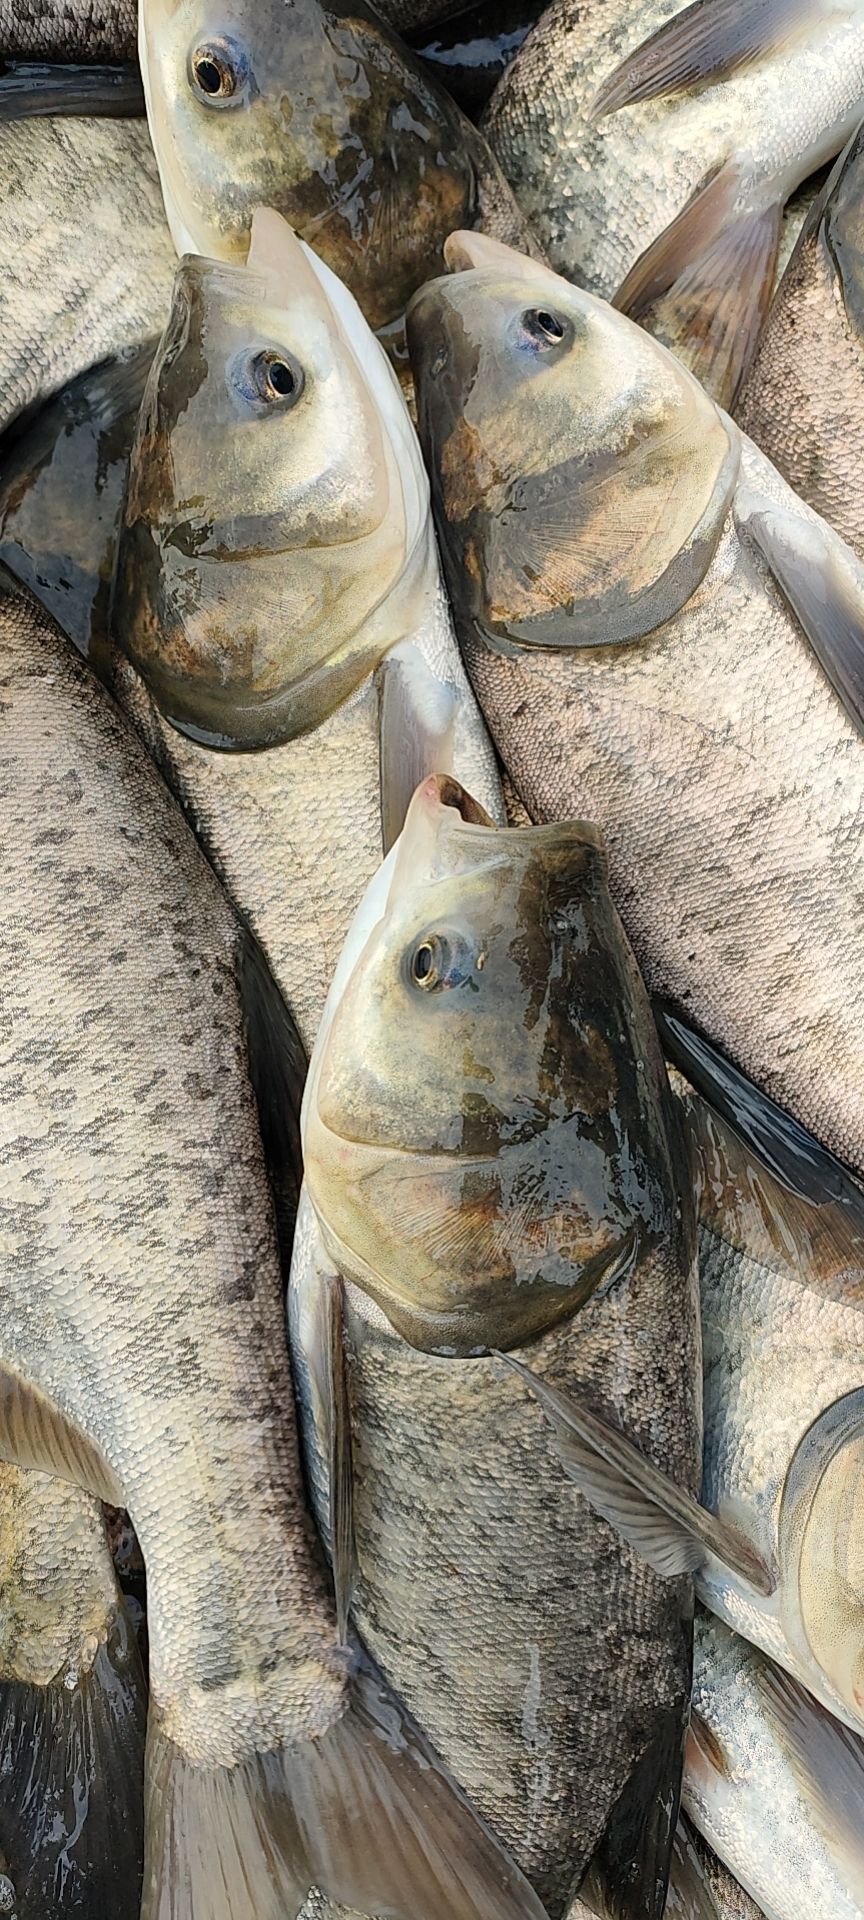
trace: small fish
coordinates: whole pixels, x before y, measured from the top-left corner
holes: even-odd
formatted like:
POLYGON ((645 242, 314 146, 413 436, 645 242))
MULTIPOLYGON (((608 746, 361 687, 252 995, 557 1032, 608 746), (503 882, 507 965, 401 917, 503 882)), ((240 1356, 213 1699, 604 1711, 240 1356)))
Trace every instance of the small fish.
POLYGON ((860 1810, 864 1795, 864 1744, 836 1722, 804 1690, 720 1622, 697 1608, 694 1656, 693 1716, 688 1737, 683 1799, 690 1817, 758 1903, 767 1920, 799 1920, 804 1912, 822 1920, 860 1920, 864 1912, 864 1846, 860 1810))
POLYGON ((0 1456, 65 1477, 129 1510, 147 1566, 150 1676, 142 1920, 277 1920, 299 1909, 310 1885, 366 1914, 414 1920, 543 1920, 536 1897, 357 1647, 345 1645, 302 1491, 285 1331, 282 1278, 267 1163, 285 1188, 297 1169, 296 1107, 304 1062, 297 1038, 260 954, 229 906, 174 802, 123 717, 32 598, 8 587, 0 604, 3 670, 0 753, 5 890, 0 921, 4 1023, 0 1056, 3 1234, 0 1334, 0 1456))
POLYGON ((143 1784, 146 1687, 133 1629, 117 1586, 99 1502, 66 1482, 2 1462, 0 1470, 0 1841, 18 1920, 41 1920, 48 1914, 85 1920, 139 1920, 143 1841, 143 1784))
POLYGON ((4 209, 0 283, 0 430, 31 403, 49 395, 95 363, 162 330, 169 305, 174 259, 146 127, 136 122, 92 119, 36 119, 4 123, 0 117, 0 178, 4 209))
POLYGON ((612 890, 647 983, 832 1151, 864 1171, 864 1055, 859 1008, 864 941, 856 887, 864 801, 864 577, 856 557, 788 488, 770 464, 663 347, 604 303, 483 236, 468 234, 448 243, 455 272, 419 291, 408 318, 421 424, 447 581, 466 664, 502 759, 531 818, 550 821, 584 813, 601 827, 608 844, 612 890))
POLYGON ((120 648, 113 683, 189 815, 241 914, 253 927, 307 1044, 312 1042, 349 922, 424 773, 454 769, 498 818, 503 807, 494 757, 464 673, 441 584, 422 455, 395 376, 349 293, 274 213, 257 214, 249 266, 241 267, 189 258, 178 271, 170 319, 146 389, 126 501, 111 621, 120 648))
POLYGON ((723 405, 730 405, 751 356, 772 290, 784 204, 808 175, 839 153, 864 113, 864 8, 859 0, 697 0, 684 8, 674 0, 591 0, 575 9, 568 0, 554 0, 500 82, 483 122, 490 144, 556 270, 651 326, 723 405))
POLYGON ((774 298, 757 352, 736 406, 736 418, 808 504, 824 517, 859 555, 864 558, 864 501, 858 481, 864 446, 864 132, 857 131, 813 206, 774 298))
POLYGON ((580 822, 521 830, 497 828, 454 781, 429 779, 416 792, 402 835, 373 883, 346 942, 314 1052, 303 1122, 308 1201, 301 1204, 290 1291, 293 1352, 309 1476, 343 1596, 350 1590, 342 1463, 331 1429, 350 1430, 355 1613, 364 1639, 426 1725, 452 1770, 501 1835, 557 1920, 591 1860, 618 1916, 659 1916, 663 1909, 689 1687, 689 1585, 642 1577, 636 1557, 568 1491, 531 1396, 487 1349, 515 1345, 548 1382, 583 1382, 686 1487, 699 1479, 699 1354, 689 1188, 649 1009, 607 890, 604 855, 594 830, 580 822), (347 1414, 328 1412, 326 1312, 337 1274, 347 1279, 344 1345, 347 1414))
POLYGON ((277 0, 236 5, 228 27, 207 0, 141 0, 140 49, 151 133, 160 170, 168 218, 178 250, 241 263, 247 255, 253 214, 258 206, 276 208, 349 286, 372 327, 400 330, 407 298, 422 281, 441 268, 443 242, 453 226, 476 226, 530 248, 528 229, 484 140, 414 54, 401 44, 385 21, 363 1, 295 0, 290 9, 277 0))
POLYGON ((146 380, 157 342, 153 338, 140 346, 127 348, 75 378, 45 403, 36 402, 10 427, 0 447, 0 562, 25 584, 97 670, 105 671, 108 649, 110 596, 130 454, 146 380))

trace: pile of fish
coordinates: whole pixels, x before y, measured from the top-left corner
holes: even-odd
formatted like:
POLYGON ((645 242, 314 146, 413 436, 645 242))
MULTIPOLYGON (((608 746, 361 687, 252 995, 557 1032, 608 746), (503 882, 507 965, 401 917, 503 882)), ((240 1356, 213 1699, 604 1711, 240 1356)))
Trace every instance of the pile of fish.
POLYGON ((450 0, 231 0, 0 0, 0 1665, 0 1914, 31 1920, 864 1920, 864 7, 852 0, 515 0, 456 11, 450 0))

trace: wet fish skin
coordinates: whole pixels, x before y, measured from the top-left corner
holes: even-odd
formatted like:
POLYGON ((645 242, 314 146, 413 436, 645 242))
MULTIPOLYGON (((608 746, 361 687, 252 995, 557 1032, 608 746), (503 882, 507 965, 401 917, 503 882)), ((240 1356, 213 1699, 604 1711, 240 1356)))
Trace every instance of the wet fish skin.
POLYGON ((864 427, 864 358, 861 335, 864 307, 861 255, 860 207, 864 173, 861 136, 856 132, 815 204, 775 295, 760 344, 735 408, 737 419, 803 499, 825 518, 860 556, 864 556, 864 517, 857 480, 864 427))
POLYGON ((433 499, 459 635, 475 691, 513 782, 532 819, 557 819, 578 811, 599 822, 608 843, 612 889, 650 990, 675 1006, 848 1164, 864 1168, 864 1110, 858 1097, 860 933, 850 880, 864 802, 862 744, 742 520, 755 497, 802 543, 813 579, 830 598, 830 566, 859 585, 853 558, 796 498, 751 442, 737 436, 694 386, 673 401, 674 363, 640 330, 542 270, 507 262, 476 235, 452 242, 454 262, 486 261, 421 291, 408 315, 424 445, 433 471, 433 499), (530 341, 504 333, 513 318, 551 308, 564 328, 543 359, 534 322, 530 341), (635 445, 616 466, 616 411, 634 427, 635 445), (808 953, 807 986, 797 991, 800 952, 808 953), (662 420, 680 425, 677 439, 665 439, 662 420), (509 516, 508 499, 517 487, 521 513, 509 516), (472 542, 481 564, 465 571, 472 542))
MULTIPOLYGON (((260 341, 262 325, 304 374, 303 398, 281 421, 262 415, 259 439, 246 446, 247 476, 240 490, 225 454, 231 434, 223 356, 210 352, 204 384, 194 342, 172 363, 171 396, 183 419, 184 487, 206 498, 219 487, 226 524, 259 510, 247 557, 220 569, 231 581, 236 628, 223 637, 229 690, 218 723, 223 734, 240 723, 230 704, 231 675, 242 687, 249 607, 265 610, 265 643, 276 666, 275 693, 294 708, 295 731, 282 710, 257 752, 230 752, 178 731, 157 703, 164 695, 163 651, 175 668, 169 691, 192 718, 197 688, 203 697, 198 717, 212 735, 214 722, 206 636, 190 661, 190 558, 181 564, 180 618, 169 565, 174 530, 188 519, 171 463, 168 413, 162 411, 159 355, 149 387, 152 424, 130 487, 112 619, 116 647, 112 684, 190 818, 237 907, 256 931, 307 1045, 312 1044, 348 924, 382 855, 382 679, 396 645, 409 640, 434 691, 454 693, 453 765, 491 812, 500 817, 501 801, 494 756, 467 683, 439 576, 423 459, 392 372, 349 295, 307 256, 278 220, 259 259, 262 273, 284 261, 291 287, 274 281, 267 305, 250 303, 245 269, 190 267, 213 340, 229 337, 228 356, 260 341), (214 427, 210 394, 226 412, 222 437, 214 427), (311 512, 321 516, 312 540, 297 534, 311 512)), ((221 566, 201 567, 194 634, 201 634, 201 607, 221 566)), ((182 288, 174 314, 187 311, 182 288)), ((406 757, 400 724, 397 756, 406 757)))
POLYGON ((713 1617, 697 1607, 694 1655, 694 1710, 699 1719, 689 1738, 683 1799, 690 1818, 748 1888, 769 1920, 794 1920, 807 1907, 831 1920, 857 1920, 864 1909, 864 1865, 854 1811, 864 1760, 863 1745, 771 1667, 771 1662, 713 1617))
POLYGON ((455 225, 478 225, 530 248, 528 228, 483 139, 418 59, 364 0, 357 5, 304 0, 286 13, 278 0, 237 10, 228 36, 206 0, 142 0, 140 46, 151 133, 162 177, 166 209, 179 254, 189 250, 235 262, 245 260, 253 211, 260 205, 276 208, 349 285, 371 326, 386 329, 399 322, 412 289, 440 266, 443 241, 455 225))
MULTIPOLYGON (((701 240, 683 247, 675 269, 682 274, 680 303, 674 292, 647 309, 646 323, 696 371, 718 400, 729 405, 738 375, 726 365, 708 334, 709 300, 717 311, 737 264, 743 281, 769 289, 774 274, 768 230, 772 208, 780 208, 805 177, 840 151, 864 112, 864 12, 855 2, 832 10, 815 9, 809 30, 796 32, 787 45, 704 88, 637 102, 595 121, 588 112, 595 92, 625 58, 682 9, 676 0, 653 0, 648 7, 621 0, 611 8, 599 0, 574 8, 569 0, 554 0, 500 82, 483 118, 483 130, 552 266, 591 291, 611 300, 648 247, 659 239, 701 187, 726 166, 719 194, 730 188, 721 225, 704 220, 701 240), (702 241, 708 249, 721 231, 742 218, 752 223, 739 252, 707 259, 703 283, 685 288, 683 276, 691 262, 698 279, 702 241), (761 212, 767 223, 761 235, 754 223, 761 212)), ((735 319, 744 324, 740 298, 728 321, 728 349, 735 355, 735 319)))
MULTIPOLYGON (((326 1428, 317 1382, 315 1318, 322 1271, 346 1274, 346 1352, 353 1450, 356 1614, 365 1639, 427 1717, 452 1768, 507 1839, 552 1914, 562 1913, 604 1834, 607 1871, 620 1840, 620 1912, 661 1911, 670 1836, 657 1809, 674 1803, 680 1719, 688 1698, 687 1581, 663 1588, 568 1489, 522 1385, 476 1348, 515 1337, 508 1293, 518 1289, 520 1234, 556 1276, 570 1317, 541 1293, 524 1356, 536 1373, 583 1383, 601 1404, 613 1403, 643 1444, 692 1484, 699 1426, 698 1337, 689 1222, 676 1197, 682 1169, 662 1119, 664 1095, 635 979, 619 973, 598 1014, 575 983, 576 951, 600 978, 621 933, 594 920, 589 902, 604 886, 591 830, 572 823, 551 836, 493 830, 432 795, 432 780, 416 794, 403 832, 349 936, 313 1058, 304 1123, 309 1202, 301 1202, 290 1292, 291 1336, 309 1478, 325 1538, 329 1531, 326 1428), (519 1183, 510 1152, 483 1123, 482 1084, 509 1140, 516 1084, 523 1140, 545 1166, 544 1109, 551 1088, 534 1084, 523 1019, 548 1069, 556 994, 565 999, 585 1046, 556 1066, 554 1087, 594 1114, 605 1086, 625 1155, 667 1194, 668 1210, 627 1267, 579 1306, 575 1221, 569 1296, 545 1176, 519 1183), (436 1260, 459 1262, 470 1308, 476 1307, 476 1275, 497 1248, 502 1261, 493 1300, 454 1335, 438 1321, 436 1260), (454 988, 399 990, 422 929, 441 926, 459 960, 454 988), (646 1071, 641 1122, 622 1097, 631 1047, 646 1071), (450 1155, 429 1148, 450 1080, 450 1155), (392 1309, 408 1274, 416 1312, 412 1322, 392 1309), (524 874, 517 906, 501 873, 511 860, 524 874), (490 1170, 472 1159, 474 1114, 490 1170), (364 1228, 350 1202, 363 1192, 370 1208, 364 1228), (497 1180, 501 1203, 489 1222, 491 1184, 497 1180), (553 955, 544 962, 543 933, 553 925, 553 955), (392 1231, 385 1226, 388 1167, 392 1231), (422 1258, 430 1271, 426 1314, 422 1258), (523 959, 507 976, 505 954, 523 959), (515 1249, 508 1280, 503 1249, 515 1249), (483 959, 472 972, 464 948, 483 959), (510 980, 506 1007, 496 983, 510 980), (646 1825, 643 1855, 633 1838, 646 1825), (547 872, 547 893, 531 884, 547 872)), ((591 1157, 596 1195, 605 1178, 587 1146, 561 1143, 561 1222, 591 1157)), ((619 1232, 633 1228, 641 1206, 633 1188, 618 1201, 619 1232)))
POLYGON ((0 1463, 0 1748, 3 1754, 3 1791, 0 1797, 0 1842, 14 1889, 17 1920, 38 1920, 42 1913, 137 1920, 140 1908, 143 1840, 143 1780, 146 1686, 133 1631, 117 1587, 99 1502, 68 1483, 0 1463))
POLYGON ((4 230, 0 287, 0 431, 30 403, 46 397, 104 357, 160 331, 169 305, 174 260, 145 125, 130 121, 51 119, 0 124, 0 180, 3 186, 4 230))
POLYGON ((136 52, 137 16, 136 0, 61 0, 0 0, 0 59, 20 58, 49 61, 132 61, 136 52))

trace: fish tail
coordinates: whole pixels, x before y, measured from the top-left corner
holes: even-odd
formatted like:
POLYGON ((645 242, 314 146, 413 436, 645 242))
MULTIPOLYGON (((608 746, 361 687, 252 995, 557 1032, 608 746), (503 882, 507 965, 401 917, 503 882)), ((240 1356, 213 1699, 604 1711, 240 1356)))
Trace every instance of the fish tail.
POLYGON ((264 1920, 293 1920, 313 1886, 331 1903, 365 1915, 387 1914, 393 1920, 544 1920, 544 1910, 528 1881, 443 1767, 381 1679, 364 1665, 350 1679, 346 1712, 323 1735, 259 1755, 233 1768, 197 1768, 161 1733, 155 1714, 148 1740, 147 1861, 142 1920, 264 1920))
POLYGON ((114 1616, 87 1672, 64 1669, 45 1686, 19 1680, 0 1682, 0 1863, 15 1895, 15 1913, 23 1920, 29 1916, 86 1914, 89 1920, 136 1920, 140 1909, 143 1845, 143 1779, 146 1709, 146 1687, 133 1628, 122 1605, 114 1616))

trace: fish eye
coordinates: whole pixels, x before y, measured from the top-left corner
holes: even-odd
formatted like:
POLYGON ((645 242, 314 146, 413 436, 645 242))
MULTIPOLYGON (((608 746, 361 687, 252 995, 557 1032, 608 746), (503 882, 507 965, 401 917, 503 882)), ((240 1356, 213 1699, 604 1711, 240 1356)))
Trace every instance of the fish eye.
POLYGON ((260 411, 273 410, 288 411, 297 401, 304 389, 304 374, 302 368, 292 355, 283 349, 265 348, 250 355, 242 352, 234 357, 228 367, 229 383, 245 402, 260 411))
POLYGON ((523 331, 530 341, 540 348, 558 345, 570 332, 569 322, 550 309, 527 309, 522 313, 521 322, 523 331))
POLYGON ((409 959, 409 975, 414 986, 426 992, 452 988, 463 984, 475 970, 476 962, 474 954, 468 943, 459 934, 428 933, 414 946, 409 959))
POLYGON ((238 99, 248 78, 248 59, 240 44, 226 36, 197 46, 190 54, 188 71, 191 86, 198 97, 208 105, 226 105, 238 99))

